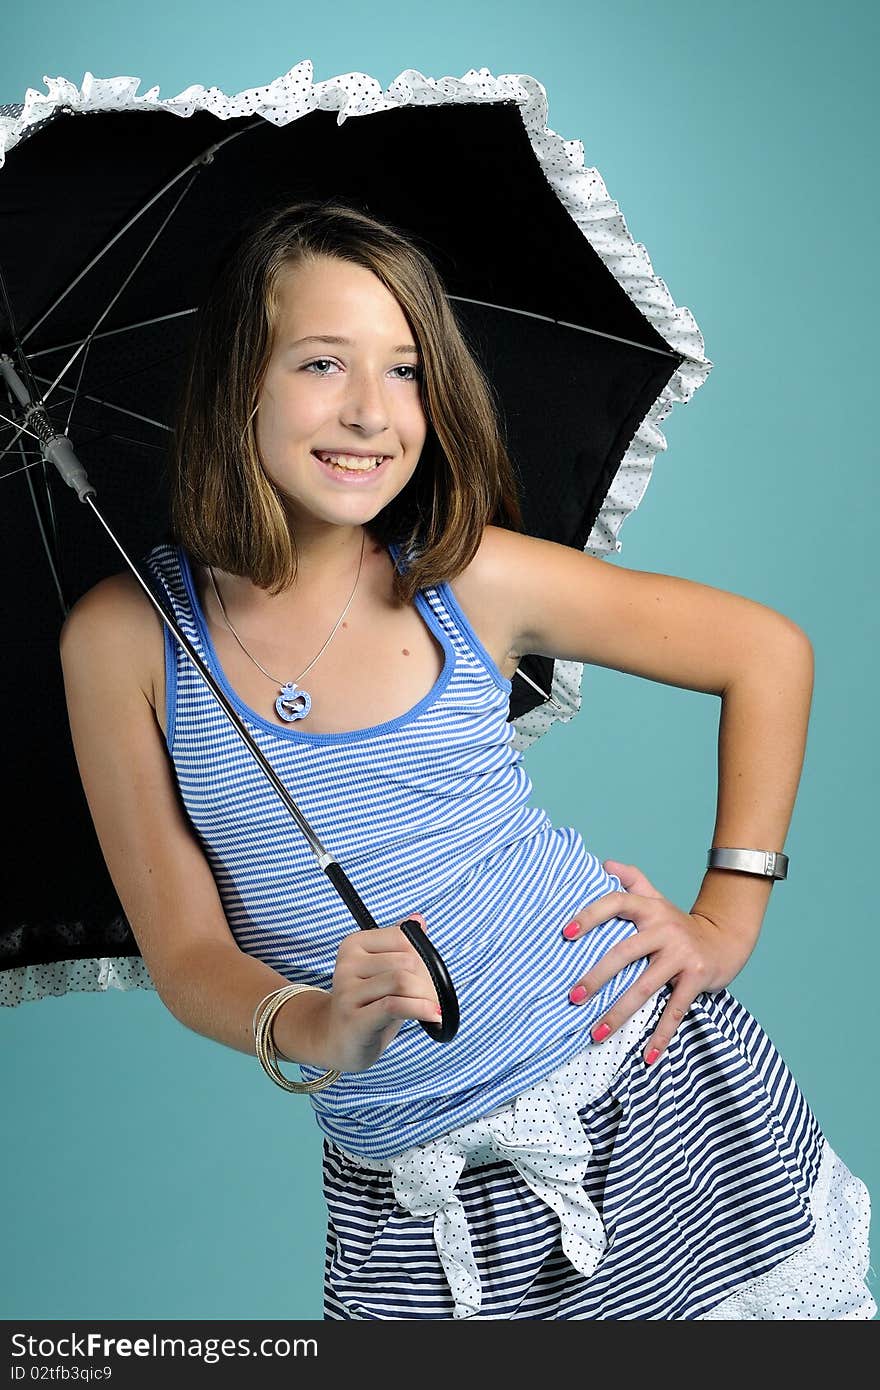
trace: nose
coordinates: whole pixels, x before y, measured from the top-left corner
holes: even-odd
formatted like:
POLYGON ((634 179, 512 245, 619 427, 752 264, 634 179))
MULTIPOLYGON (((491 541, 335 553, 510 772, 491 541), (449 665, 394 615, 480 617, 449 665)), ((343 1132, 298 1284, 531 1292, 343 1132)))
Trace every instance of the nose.
POLYGON ((389 411, 383 382, 370 372, 353 372, 349 372, 348 389, 342 404, 341 419, 343 424, 359 430, 366 435, 380 434, 389 427, 389 411))

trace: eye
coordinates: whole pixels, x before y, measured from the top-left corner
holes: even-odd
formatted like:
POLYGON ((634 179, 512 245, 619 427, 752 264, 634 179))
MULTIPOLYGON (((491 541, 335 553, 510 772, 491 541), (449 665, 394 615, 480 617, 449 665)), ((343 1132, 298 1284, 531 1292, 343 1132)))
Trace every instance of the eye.
MULTIPOLYGON (((317 359, 304 365, 303 370, 310 370, 311 368, 318 367, 334 366, 338 365, 330 359, 317 359)), ((329 375, 324 371, 320 371, 314 374, 321 375, 329 375)))
POLYGON ((391 370, 396 372, 403 371, 413 373, 407 377, 398 378, 399 380, 412 381, 419 381, 421 374, 421 368, 411 364, 401 364, 391 370))

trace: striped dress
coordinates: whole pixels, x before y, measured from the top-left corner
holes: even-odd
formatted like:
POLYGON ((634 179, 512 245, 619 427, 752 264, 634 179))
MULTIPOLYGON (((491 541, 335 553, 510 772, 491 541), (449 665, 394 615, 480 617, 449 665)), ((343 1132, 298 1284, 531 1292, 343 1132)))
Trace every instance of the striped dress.
MULTIPOLYGON (((378 923, 389 926, 420 910, 455 983, 463 1021, 453 1042, 440 1046, 409 1020, 375 1064, 310 1097, 324 1140, 324 1189, 328 1212, 324 1310, 326 1319, 512 1319, 871 1318, 876 1310, 866 1288, 868 1195, 825 1141, 795 1082, 760 1026, 726 990, 697 999, 659 1063, 647 1069, 640 1055, 669 990, 661 990, 603 1044, 592 1045, 588 1029, 640 975, 644 958, 626 967, 584 1006, 572 1007, 567 990, 611 945, 637 932, 633 922, 616 916, 575 943, 562 938, 562 928, 580 908, 620 888, 572 828, 554 828, 544 811, 530 804, 532 788, 507 719, 510 689, 445 583, 418 593, 415 605, 444 653, 436 684, 414 708, 385 724, 341 734, 311 733, 300 724, 282 727, 246 706, 228 683, 213 647, 185 551, 162 544, 145 561, 165 599, 323 842, 338 859, 378 923)), ((356 928, 281 802, 179 646, 166 630, 167 745, 184 805, 211 866, 231 930, 240 947, 290 979, 329 988, 339 943, 356 928)))

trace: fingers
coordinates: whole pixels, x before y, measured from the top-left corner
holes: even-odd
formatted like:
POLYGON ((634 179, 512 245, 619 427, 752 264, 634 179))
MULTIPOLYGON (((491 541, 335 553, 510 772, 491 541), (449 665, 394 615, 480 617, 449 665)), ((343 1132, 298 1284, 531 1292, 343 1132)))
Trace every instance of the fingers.
POLYGON ((435 1008, 438 1001, 428 978, 426 987, 426 978, 411 970, 404 964, 363 978, 350 981, 346 992, 347 1000, 356 1007, 361 1007, 387 997, 416 1000, 426 1000, 435 1008))
POLYGON ((350 970, 357 977, 365 979, 381 972, 400 969, 409 970, 422 978, 430 978, 419 954, 406 942, 403 949, 379 952, 351 950, 346 954, 350 970))
MULTIPOLYGON (((390 951, 401 950, 417 956, 417 953, 401 929, 401 924, 387 927, 381 927, 374 930, 358 931, 345 938, 343 943, 355 943, 366 952, 379 954, 390 951)), ((400 920, 402 921, 416 920, 427 935, 427 927, 425 919, 422 914, 413 912, 400 920)))
POLYGON ((401 923, 397 924, 399 929, 403 921, 414 921, 418 922, 424 932, 427 934, 427 923, 423 914, 416 912, 412 912, 402 919, 401 923))
POLYGON ((683 1019, 700 992, 694 992, 690 986, 678 981, 675 986, 665 1007, 652 1036, 646 1045, 643 1054, 646 1065, 654 1065, 665 1051, 683 1019))
POLYGON ((564 938, 574 941, 615 917, 632 922, 637 931, 608 949, 597 963, 570 989, 569 1000, 578 1007, 591 999, 628 964, 645 957, 649 963, 638 978, 590 1029, 593 1042, 599 1044, 611 1036, 665 985, 672 990, 657 1024, 642 1053, 645 1064, 653 1067, 666 1050, 682 1019, 713 976, 713 943, 705 937, 705 920, 682 912, 660 894, 643 874, 634 867, 606 861, 606 866, 619 868, 621 881, 629 891, 613 892, 602 896, 577 913, 563 931, 564 938))
POLYGON ((430 980, 426 981, 403 965, 364 978, 341 982, 334 989, 337 1004, 346 1016, 359 1016, 360 1023, 374 1029, 382 1027, 389 1022, 407 1019, 435 1022, 443 1016, 430 980))
MULTIPOLYGON (((569 1000, 575 1004, 583 1004, 596 995, 612 979, 629 964, 650 955, 649 939, 643 932, 637 935, 629 937, 609 948, 589 971, 579 979, 569 993, 569 1000)), ((654 989, 660 986, 655 984, 654 989)))
POLYGON ((375 1026, 380 1026, 387 1021, 401 1021, 407 1019, 435 1023, 442 1018, 442 1012, 436 1000, 391 994, 387 993, 374 1000, 361 1004, 361 1012, 365 1021, 375 1026))
MULTIPOLYGON (((428 974, 420 955, 399 926, 362 931, 354 931, 342 939, 337 952, 337 960, 345 963, 346 968, 354 968, 358 974, 367 975, 376 971, 399 966, 406 961, 412 969, 420 970, 428 979, 428 974)), ((410 915, 421 924, 424 920, 419 913, 410 915)))
MULTIPOLYGON (((626 1022, 666 983, 659 972, 653 975, 647 970, 615 1003, 602 1019, 593 1024, 590 1030, 592 1041, 598 1044, 610 1037, 626 1022)), ((643 1050, 643 1059, 646 1065, 654 1065, 665 1051, 683 1019, 700 992, 689 983, 679 979, 675 983, 655 1029, 643 1050)))
MULTIPOLYGON (((442 1016, 434 984, 422 959, 398 926, 362 932, 357 931, 344 938, 339 947, 333 987, 339 1001, 347 1010, 368 1010, 374 1005, 380 1006, 373 1013, 385 1012, 388 1018, 414 1018, 433 1022, 442 1016)), ((419 914, 410 914, 421 924, 425 919, 419 914)))
POLYGON ((617 917, 623 920, 634 920, 634 914, 637 910, 638 896, 630 892, 616 891, 605 895, 597 899, 587 907, 578 912, 563 929, 563 936, 570 940, 578 939, 588 931, 617 917))
MULTIPOLYGON (((649 968, 619 997, 601 1019, 591 1026, 591 1035, 596 1042, 602 1041, 632 1017, 666 983, 660 970, 653 970, 649 968)), ((576 986, 569 994, 570 1003, 580 1007, 588 1002, 595 994, 581 993, 583 986, 576 986)))
POLYGON ((662 897, 661 893, 654 886, 647 877, 637 866, 608 859, 603 862, 603 867, 608 872, 619 879, 623 888, 640 895, 650 897, 662 897))
POLYGON ((576 941, 593 929, 619 915, 620 919, 631 921, 636 931, 607 949, 589 971, 580 978, 569 992, 570 1003, 581 1006, 593 998, 626 967, 645 958, 651 963, 592 1030, 593 1041, 599 1042, 611 1035, 663 986, 675 981, 690 990, 685 1010, 704 986, 702 961, 693 940, 685 928, 684 915, 673 906, 629 893, 610 893, 583 908, 562 931, 567 940, 576 941))

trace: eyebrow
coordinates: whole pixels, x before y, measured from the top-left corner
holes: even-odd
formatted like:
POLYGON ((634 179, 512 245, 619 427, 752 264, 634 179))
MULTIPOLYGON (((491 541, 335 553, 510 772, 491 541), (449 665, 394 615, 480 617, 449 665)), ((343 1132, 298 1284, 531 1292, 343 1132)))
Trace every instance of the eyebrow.
MULTIPOLYGON (((315 342, 334 345, 352 346, 352 341, 342 336, 330 335, 309 335, 288 344, 292 348, 308 342, 315 342)), ((406 343, 394 346, 391 350, 394 354, 405 353, 418 354, 418 350, 414 344, 406 343)))

